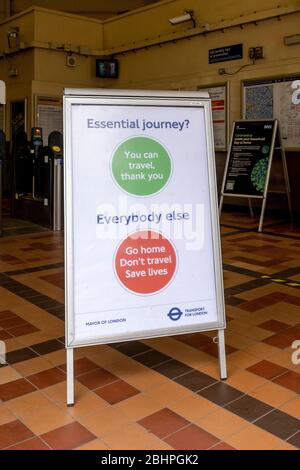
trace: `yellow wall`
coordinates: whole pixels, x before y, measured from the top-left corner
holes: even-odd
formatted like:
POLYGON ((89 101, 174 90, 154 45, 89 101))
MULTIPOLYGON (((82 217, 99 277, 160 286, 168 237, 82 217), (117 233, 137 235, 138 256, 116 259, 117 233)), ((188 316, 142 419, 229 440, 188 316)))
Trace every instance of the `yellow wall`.
POLYGON ((9 15, 9 9, 11 16, 18 13, 33 6, 38 6, 46 8, 51 8, 53 9, 100 19, 107 18, 125 11, 140 7, 150 2, 152 0, 83 0, 85 1, 75 0, 0 0, 0 19, 5 18, 9 15))
POLYGON ((98 20, 69 14, 64 14, 54 11, 48 10, 37 9, 34 11, 35 41, 48 43, 52 42, 70 44, 81 46, 86 46, 95 49, 103 50, 102 22, 98 20))
MULTIPOLYGON (((230 121, 239 118, 241 109, 241 80, 270 77, 300 73, 300 45, 284 46, 283 36, 300 33, 300 0, 285 0, 284 5, 278 5, 278 0, 245 0, 239 3, 234 0, 215 0, 205 3, 198 0, 166 0, 103 22, 96 20, 38 8, 33 9, 0 24, 0 51, 7 51, 7 33, 10 26, 19 26, 23 50, 16 54, 6 54, 6 59, 0 59, 0 78, 7 82, 8 101, 19 95, 29 96, 29 109, 34 109, 35 96, 39 94, 61 95, 65 86, 84 87, 155 88, 170 89, 195 89, 200 86, 228 83, 230 94, 230 121), (245 59, 208 65, 208 49, 243 42, 245 59), (95 77, 95 58, 110 54, 113 50, 120 63, 120 78, 116 80, 101 80, 95 77), (186 7, 195 9, 196 29, 190 22, 172 27, 167 19, 182 14, 186 7), (75 47, 77 64, 74 68, 66 66, 67 51, 52 50, 53 42, 66 48, 70 44, 75 47), (251 65, 248 56, 248 47, 264 46, 265 58, 251 65), (12 65, 19 70, 19 77, 8 78, 8 70, 12 65), (225 68, 231 75, 219 75, 218 68, 225 68), (78 46, 87 48, 84 55, 78 46), (235 73, 243 65, 247 67, 235 73), (210 30, 204 35, 205 28, 210 30), (171 39, 175 41, 164 44, 171 39)), ((28 127, 34 124, 34 112, 28 114, 28 127)))

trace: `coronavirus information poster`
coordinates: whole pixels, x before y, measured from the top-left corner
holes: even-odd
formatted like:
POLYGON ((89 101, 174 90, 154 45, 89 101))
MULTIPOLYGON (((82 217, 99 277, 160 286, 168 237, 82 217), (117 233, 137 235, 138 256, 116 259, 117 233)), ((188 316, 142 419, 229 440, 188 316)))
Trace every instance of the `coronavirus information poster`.
POLYGON ((205 93, 140 92, 65 90, 65 173, 67 346, 75 346, 224 328, 225 324, 214 162, 210 101, 205 93))
POLYGON ((226 171, 222 193, 226 194, 258 196, 262 197, 264 193, 268 171, 270 164, 270 156, 272 153, 274 144, 276 120, 268 120, 266 121, 243 121, 235 122, 234 125, 230 149, 226 167, 226 171))

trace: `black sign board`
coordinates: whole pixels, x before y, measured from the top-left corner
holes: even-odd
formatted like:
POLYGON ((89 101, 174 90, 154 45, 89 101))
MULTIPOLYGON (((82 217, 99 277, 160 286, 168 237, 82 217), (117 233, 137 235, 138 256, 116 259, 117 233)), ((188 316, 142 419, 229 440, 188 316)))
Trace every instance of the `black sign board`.
POLYGON ((233 60, 243 59, 243 44, 239 43, 241 44, 237 44, 221 47, 222 48, 209 49, 209 64, 233 60))
POLYGON ((230 147, 227 158, 227 162, 222 193, 225 194, 263 197, 270 163, 270 158, 273 152, 277 124, 275 120, 268 120, 264 121, 241 121, 235 122, 230 147))

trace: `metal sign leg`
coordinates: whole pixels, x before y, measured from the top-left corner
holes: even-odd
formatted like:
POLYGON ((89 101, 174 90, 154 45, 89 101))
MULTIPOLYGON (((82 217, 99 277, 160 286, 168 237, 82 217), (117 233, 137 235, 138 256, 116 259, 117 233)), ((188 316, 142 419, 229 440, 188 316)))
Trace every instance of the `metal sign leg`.
POLYGON ((222 194, 220 199, 219 206, 219 216, 221 217, 222 208, 223 206, 224 197, 222 194))
POLYGON ((254 216, 252 204, 252 202, 250 198, 248 198, 248 202, 250 214, 251 218, 255 217, 254 216))
POLYGON ((67 406, 73 406, 74 404, 74 349, 69 347, 66 351, 67 357, 67 406))
POLYGON ((258 232, 262 232, 264 217, 265 210, 266 206, 266 197, 264 197, 263 200, 261 211, 260 219, 259 224, 258 232))
POLYGON ((219 358, 220 376, 221 380, 226 380, 227 378, 227 367, 226 360, 225 341, 225 337, 224 330, 219 330, 218 333, 218 348, 219 358))

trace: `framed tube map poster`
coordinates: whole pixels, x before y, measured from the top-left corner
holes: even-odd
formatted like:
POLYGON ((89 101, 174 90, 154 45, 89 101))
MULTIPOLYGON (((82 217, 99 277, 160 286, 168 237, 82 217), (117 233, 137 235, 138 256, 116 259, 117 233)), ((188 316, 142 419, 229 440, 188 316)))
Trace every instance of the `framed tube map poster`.
POLYGON ((70 90, 65 91, 64 100, 66 245, 66 298, 67 348, 73 347, 207 330, 225 330, 225 321, 217 201, 210 102, 207 92, 145 92, 117 90, 70 90))
POLYGON ((244 97, 243 104, 243 117, 247 120, 270 119, 278 119, 280 126, 282 142, 285 149, 294 150, 299 150, 300 146, 300 91, 298 99, 294 99, 296 94, 300 87, 300 77, 289 77, 287 78, 279 78, 271 80, 255 81, 244 82, 243 87, 243 93, 244 97))

